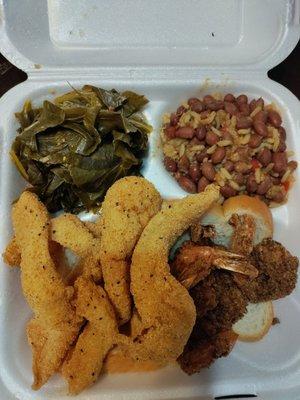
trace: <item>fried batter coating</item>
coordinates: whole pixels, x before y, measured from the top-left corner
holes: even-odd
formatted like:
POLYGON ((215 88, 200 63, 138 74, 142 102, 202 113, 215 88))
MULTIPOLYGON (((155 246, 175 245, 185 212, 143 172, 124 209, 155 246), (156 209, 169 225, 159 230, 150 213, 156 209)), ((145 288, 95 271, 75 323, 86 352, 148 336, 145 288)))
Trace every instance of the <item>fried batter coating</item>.
MULTIPOLYGON (((214 336, 219 332, 225 330, 230 330, 233 324, 239 320, 245 313, 248 302, 244 295, 234 282, 233 274, 222 271, 215 271, 204 281, 202 289, 201 282, 196 290, 191 292, 191 296, 194 298, 195 293, 197 293, 197 299, 200 299, 199 293, 203 290, 207 292, 207 287, 210 286, 211 292, 211 296, 215 297, 216 306, 214 308, 208 309, 199 322, 199 328, 208 336, 214 336)), ((198 316, 200 312, 203 314, 203 303, 195 301, 198 316)))
MULTIPOLYGON (((51 239, 50 244, 55 247, 55 243, 59 243, 60 245, 70 249, 77 255, 83 259, 78 266, 75 271, 65 271, 69 277, 74 279, 82 273, 86 276, 92 276, 95 281, 101 280, 102 276, 102 272, 100 260, 100 242, 102 225, 99 223, 83 223, 77 216, 70 214, 64 214, 51 220, 51 239)), ((7 247, 3 255, 4 261, 11 266, 19 266, 21 257, 19 249, 14 237, 7 246, 7 247)))
POLYGON ((19 248, 15 237, 13 237, 7 246, 2 256, 5 263, 11 267, 13 267, 20 266, 21 260, 21 256, 19 248))
POLYGON ((190 335, 196 319, 196 312, 194 303, 188 292, 170 273, 168 262, 168 257, 170 248, 177 238, 208 209, 219 196, 219 190, 213 185, 209 185, 203 193, 188 196, 171 204, 153 217, 144 230, 133 252, 131 268, 131 291, 134 298, 134 302, 143 324, 144 328, 142 332, 127 348, 128 353, 141 360, 152 360, 158 362, 168 362, 176 359, 181 354, 190 335))
POLYGON ((243 215, 233 214, 229 222, 233 227, 233 235, 232 235, 230 248, 232 252, 234 252, 245 255, 249 255, 253 249, 254 240, 255 236, 256 224, 253 216, 247 215, 248 214, 243 215))
POLYGON ((25 191, 14 206, 12 212, 13 225, 16 237, 16 241, 21 252, 21 276, 23 292, 35 316, 29 323, 27 327, 27 335, 33 351, 33 364, 34 382, 32 388, 39 389, 59 367, 70 346, 76 338, 82 321, 76 316, 75 311, 70 302, 73 292, 73 288, 65 286, 50 255, 49 246, 49 236, 50 220, 46 209, 43 204, 39 202, 35 194, 25 191))
MULTIPOLYGON (((100 260, 100 239, 91 232, 91 222, 88 227, 77 216, 70 214, 64 214, 56 218, 52 219, 51 223, 52 233, 52 240, 61 244, 61 245, 70 249, 77 255, 82 258, 82 260, 77 268, 77 276, 81 273, 85 276, 91 276, 96 282, 102 279, 102 272, 100 260)), ((95 230, 99 236, 101 227, 98 226, 95 230)))
POLYGON ((205 368, 212 364, 216 358, 225 357, 230 353, 236 342, 238 337, 239 336, 230 330, 220 331, 216 336, 209 338, 204 338, 192 344, 190 343, 186 348, 183 354, 179 357, 178 361, 181 367, 186 373, 190 375, 199 372, 203 368, 205 368))
POLYGON ((256 246, 250 256, 251 262, 255 265, 259 272, 258 278, 250 282, 247 280, 240 277, 236 277, 236 281, 239 285, 240 288, 249 301, 253 303, 275 300, 289 295, 295 288, 297 280, 297 273, 299 262, 298 258, 290 254, 283 245, 269 238, 264 240, 256 246))
POLYGON ((102 223, 101 252, 101 262, 105 288, 114 307, 120 324, 123 324, 129 320, 131 315, 131 299, 129 285, 129 260, 136 243, 145 227, 149 221, 160 209, 162 200, 159 194, 151 183, 143 178, 131 176, 118 180, 108 191, 105 197, 102 207, 103 216, 101 219, 102 223))
POLYGON ((106 293, 101 287, 96 285, 92 280, 84 277, 80 277, 76 280, 75 289, 77 294, 76 303, 76 313, 88 321, 78 339, 74 348, 62 366, 62 375, 67 380, 70 394, 77 394, 96 381, 102 369, 104 360, 108 352, 118 340, 118 329, 117 322, 113 308, 109 301, 106 293))

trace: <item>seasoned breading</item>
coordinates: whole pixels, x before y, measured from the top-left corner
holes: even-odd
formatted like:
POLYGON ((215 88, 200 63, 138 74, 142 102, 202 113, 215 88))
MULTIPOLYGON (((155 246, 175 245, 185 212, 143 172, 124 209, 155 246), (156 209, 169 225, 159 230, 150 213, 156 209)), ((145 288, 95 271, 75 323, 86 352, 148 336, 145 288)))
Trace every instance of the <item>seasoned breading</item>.
MULTIPOLYGON (((102 276, 102 272, 100 260, 100 243, 102 226, 101 223, 83 223, 77 216, 70 214, 64 214, 56 218, 54 218, 50 221, 51 227, 50 233, 51 239, 50 244, 57 243, 71 250, 78 256, 82 258, 82 260, 76 268, 76 270, 70 271, 64 271, 69 275, 70 273, 70 279, 74 278, 82 273, 86 276, 92 276, 95 281, 101 280, 102 276)), ((14 237, 7 246, 7 247, 3 255, 4 261, 11 266, 20 266, 20 252, 14 237)))
POLYGON ((101 262, 105 286, 104 286, 115 309, 120 324, 127 322, 131 315, 131 298, 129 286, 129 261, 133 250, 144 228, 152 217, 160 210, 162 199, 152 184, 143 178, 131 176, 121 179, 114 184, 108 191, 102 206, 102 213, 101 262))
POLYGON ((229 221, 229 223, 234 227, 230 248, 232 252, 234 252, 245 255, 249 255, 253 249, 256 225, 254 217, 246 214, 243 215, 233 214, 229 221))
POLYGON ((203 193, 189 196, 170 205, 162 210, 152 218, 144 230, 133 252, 131 268, 131 290, 136 308, 141 318, 144 328, 140 336, 133 338, 133 342, 127 349, 128 353, 141 360, 151 360, 159 362, 168 362, 177 358, 181 353, 189 337, 195 322, 196 314, 194 303, 188 292, 170 273, 168 262, 168 257, 170 248, 177 238, 208 209, 219 196, 219 190, 211 184, 203 193))
MULTIPOLYGON (((95 236, 91 231, 91 222, 88 227, 77 216, 70 214, 64 214, 51 220, 51 226, 52 240, 71 250, 82 259, 77 267, 77 276, 81 273, 85 276, 91 276, 96 282, 102 279, 102 272, 100 260, 100 247, 101 239, 95 236)), ((101 225, 94 229, 100 236, 101 225)))
POLYGON ((19 248, 15 237, 13 237, 7 246, 3 254, 3 259, 6 264, 12 267, 20 266, 21 258, 21 256, 19 248))
POLYGON ((88 321, 78 339, 74 348, 70 353, 62 367, 62 374, 68 383, 70 394, 77 394, 96 381, 102 369, 103 362, 108 352, 117 341, 119 336, 117 322, 113 308, 109 301, 106 293, 102 287, 98 286, 90 279, 83 277, 79 277, 75 284, 75 288, 77 296, 76 301, 76 311, 78 315, 84 318, 88 321))
POLYGON ((287 296, 294 290, 297 280, 297 273, 299 262, 298 258, 290 254, 283 245, 271 239, 264 239, 262 242, 255 246, 250 256, 251 262, 255 265, 259 272, 258 278, 250 282, 242 277, 236 277, 235 279, 244 294, 250 302, 254 303, 275 300, 287 296))
POLYGON ((199 372, 202 368, 206 368, 212 364, 216 358, 225 357, 230 353, 236 342, 238 337, 239 336, 230 330, 225 330, 220 332, 213 337, 209 338, 204 338, 192 344, 190 342, 187 346, 183 354, 179 357, 178 361, 182 369, 188 374, 193 374, 199 372))
POLYGON ((39 389, 59 367, 68 349, 77 336, 82 321, 76 315, 70 301, 74 289, 66 286, 63 282, 50 255, 49 246, 49 236, 50 220, 46 209, 43 204, 39 202, 35 194, 25 191, 14 206, 12 212, 13 225, 16 237, 16 241, 21 252, 21 276, 23 292, 34 314, 34 318, 29 323, 27 329, 28 338, 33 350, 33 368, 34 378, 33 389, 39 389))

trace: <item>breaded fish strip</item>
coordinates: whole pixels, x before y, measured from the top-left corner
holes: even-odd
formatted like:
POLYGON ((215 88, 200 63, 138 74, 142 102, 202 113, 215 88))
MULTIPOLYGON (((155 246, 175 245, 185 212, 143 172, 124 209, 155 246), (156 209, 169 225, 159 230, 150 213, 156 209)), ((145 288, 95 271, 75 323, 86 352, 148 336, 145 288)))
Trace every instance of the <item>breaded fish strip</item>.
MULTIPOLYGON (((101 230, 102 228, 100 223, 83 223, 77 216, 70 214, 64 214, 51 220, 51 240, 71 250, 83 260, 78 267, 78 271, 80 271, 86 276, 92 276, 95 281, 99 281, 102 277, 102 271, 100 261, 100 244, 101 230)), ((11 266, 19 266, 21 258, 19 249, 14 237, 6 248, 3 257, 5 263, 11 266)))
MULTIPOLYGON (((52 227, 52 239, 65 247, 69 248, 77 255, 83 259, 77 269, 85 276, 91 276, 95 281, 99 281, 102 277, 102 272, 100 260, 100 239, 94 235, 84 222, 81 221, 77 216, 70 214, 64 214, 56 218, 52 219, 51 223, 52 227)), ((94 229, 100 236, 101 225, 94 229)))
POLYGON ((33 357, 34 389, 40 388, 59 367, 69 348, 76 338, 82 321, 78 319, 70 302, 70 298, 73 293, 73 288, 66 286, 60 277, 51 258, 49 250, 49 236, 50 220, 46 209, 34 193, 24 192, 14 206, 12 212, 12 219, 16 237, 16 241, 21 252, 21 276, 23 292, 35 316, 29 323, 27 327, 28 339, 32 347, 33 357))
POLYGON ((158 362, 167 362, 175 359, 181 354, 194 326, 196 318, 196 312, 194 303, 188 292, 170 273, 168 262, 168 257, 170 248, 178 237, 196 221, 219 197, 219 191, 216 186, 210 184, 203 193, 188 196, 171 204, 162 210, 152 218, 144 230, 136 246, 132 256, 131 273, 131 291, 133 295, 135 305, 144 325, 144 330, 139 336, 135 338, 127 350, 129 355, 133 355, 140 360, 152 360, 158 362))
POLYGON ((19 248, 15 237, 13 237, 7 246, 2 256, 5 263, 11 267, 20 266, 21 260, 21 256, 19 248))
POLYGON ((102 369, 104 359, 108 352, 117 341, 119 335, 117 322, 113 308, 105 292, 102 287, 96 285, 92 280, 85 277, 80 277, 76 280, 75 289, 77 293, 76 306, 77 314, 89 321, 80 335, 74 348, 67 359, 64 363, 62 369, 62 374, 68 383, 70 394, 76 394, 82 391, 82 390, 96 381, 102 369))
POLYGON ((144 228, 152 217, 160 210, 162 200, 159 194, 152 184, 143 178, 131 176, 118 180, 108 191, 102 206, 102 226, 101 249, 101 264, 105 286, 104 286, 115 309, 120 325, 126 322, 130 319, 131 313, 131 299, 129 285, 129 260, 133 250, 144 228))

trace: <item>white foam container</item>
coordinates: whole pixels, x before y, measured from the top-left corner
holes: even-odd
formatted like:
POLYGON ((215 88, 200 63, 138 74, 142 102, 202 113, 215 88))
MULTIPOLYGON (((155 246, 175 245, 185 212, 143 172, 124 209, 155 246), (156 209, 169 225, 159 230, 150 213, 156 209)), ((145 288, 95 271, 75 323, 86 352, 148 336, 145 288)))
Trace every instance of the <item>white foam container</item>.
MULTIPOLYGON (((0 101, 0 251, 3 251, 12 233, 10 214, 12 201, 19 195, 25 184, 9 159, 8 152, 17 128, 14 112, 20 109, 24 101, 29 98, 36 104, 70 89, 68 82, 77 87, 87 83, 110 88, 135 90, 145 94, 150 101, 145 113, 154 127, 149 155, 144 168, 144 175, 154 183, 164 196, 178 197, 184 194, 166 173, 162 165, 162 156, 157 144, 162 113, 175 109, 180 102, 194 95, 200 96, 217 91, 245 93, 250 97, 262 97, 268 102, 274 101, 280 107, 287 132, 289 148, 296 151, 296 159, 300 160, 300 103, 287 89, 267 78, 267 71, 287 57, 300 38, 300 1, 272 0, 112 0, 21 0, 0 0, 0 51, 13 63, 28 73, 28 80, 10 90, 0 101)), ((261 400, 300 400, 300 290, 299 283, 294 293, 286 299, 275 302, 276 316, 281 320, 261 342, 250 344, 238 343, 229 357, 217 361, 211 368, 191 377, 174 367, 151 373, 113 375, 102 377, 95 385, 78 396, 80 400, 170 399, 209 400, 219 396, 242 394, 254 394, 261 400)), ((0 260, 0 400, 67 399, 65 384, 60 377, 54 377, 38 392, 32 391, 31 355, 25 334, 25 326, 30 316, 30 311, 21 293, 19 271, 8 269, 0 260)), ((299 207, 300 193, 300 178, 298 169, 296 182, 287 204, 273 211, 275 226, 275 237, 299 257, 300 217, 299 207)))

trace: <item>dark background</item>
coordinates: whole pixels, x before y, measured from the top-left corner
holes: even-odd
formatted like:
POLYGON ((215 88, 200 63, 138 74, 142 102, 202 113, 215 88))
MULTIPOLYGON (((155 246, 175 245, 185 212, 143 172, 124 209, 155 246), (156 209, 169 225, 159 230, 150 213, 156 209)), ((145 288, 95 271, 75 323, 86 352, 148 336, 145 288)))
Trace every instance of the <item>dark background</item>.
MULTIPOLYGON (((292 92, 300 99, 300 41, 294 50, 288 58, 276 67, 269 71, 269 77, 285 86, 292 92)), ((20 70, 11 64, 0 54, 0 96, 1 96, 12 87, 21 82, 26 80, 27 76, 24 72, 20 70)))

